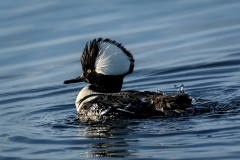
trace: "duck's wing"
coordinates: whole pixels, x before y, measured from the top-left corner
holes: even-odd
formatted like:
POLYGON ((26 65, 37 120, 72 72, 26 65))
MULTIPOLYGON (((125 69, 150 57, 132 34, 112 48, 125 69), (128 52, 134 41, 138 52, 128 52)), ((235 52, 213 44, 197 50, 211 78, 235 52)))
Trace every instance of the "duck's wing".
POLYGON ((153 104, 156 111, 158 111, 163 112, 166 116, 170 116, 178 114, 182 115, 182 114, 191 112, 193 111, 192 99, 188 96, 190 95, 184 94, 169 94, 171 95, 166 95, 158 96, 153 99, 153 104))
POLYGON ((129 111, 133 111, 136 115, 140 115, 140 117, 142 113, 143 115, 158 116, 166 116, 181 115, 185 113, 193 111, 192 110, 192 100, 189 96, 188 94, 174 94, 164 95, 160 93, 146 91, 144 92, 131 91, 133 92, 121 92, 113 94, 114 95, 119 96, 117 95, 122 95, 126 96, 126 101, 128 100, 132 100, 132 102, 128 103, 128 107, 127 110, 129 111), (140 109, 143 112, 139 112, 140 109))
POLYGON ((130 92, 123 92, 108 94, 99 95, 94 99, 83 104, 82 108, 78 114, 80 118, 87 118, 93 120, 99 119, 100 117, 105 116, 111 117, 124 116, 128 118, 145 118, 153 116, 170 116, 173 114, 178 114, 187 109, 191 106, 191 100, 187 94, 178 94, 166 95, 158 94, 154 92, 137 92, 132 91, 130 92))

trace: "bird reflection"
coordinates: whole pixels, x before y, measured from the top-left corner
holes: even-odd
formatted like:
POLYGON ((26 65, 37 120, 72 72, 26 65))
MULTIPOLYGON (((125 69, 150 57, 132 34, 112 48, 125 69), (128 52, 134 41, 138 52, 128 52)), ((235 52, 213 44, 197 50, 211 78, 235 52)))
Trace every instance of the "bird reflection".
POLYGON ((132 143, 138 143, 138 141, 136 140, 125 139, 135 131, 133 129, 128 126, 130 126, 138 124, 138 123, 131 121, 124 121, 120 120, 122 121, 113 121, 105 123, 103 123, 87 124, 85 129, 84 130, 79 132, 79 136, 83 136, 83 135, 89 139, 94 140, 96 140, 89 145, 89 151, 85 152, 86 156, 109 157, 134 157, 133 153, 134 153, 138 152, 129 147, 133 145, 132 143))
POLYGON ((134 154, 132 153, 136 153, 134 151, 122 150, 98 150, 89 152, 86 153, 88 157, 94 157, 92 156, 97 157, 118 157, 122 158, 129 157, 136 157, 132 155, 134 154))

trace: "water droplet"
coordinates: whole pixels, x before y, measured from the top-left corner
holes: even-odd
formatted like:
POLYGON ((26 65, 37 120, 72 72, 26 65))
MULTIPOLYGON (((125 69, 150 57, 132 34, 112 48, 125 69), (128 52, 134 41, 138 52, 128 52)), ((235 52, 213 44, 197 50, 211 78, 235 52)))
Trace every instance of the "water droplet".
POLYGON ((184 86, 183 83, 180 87, 180 93, 184 93, 184 86))
POLYGON ((192 105, 194 105, 198 102, 197 101, 194 97, 190 96, 189 98, 193 101, 192 102, 191 101, 192 105))
POLYGON ((173 87, 177 89, 177 93, 180 93, 180 90, 178 86, 177 85, 173 85, 175 86, 173 87))

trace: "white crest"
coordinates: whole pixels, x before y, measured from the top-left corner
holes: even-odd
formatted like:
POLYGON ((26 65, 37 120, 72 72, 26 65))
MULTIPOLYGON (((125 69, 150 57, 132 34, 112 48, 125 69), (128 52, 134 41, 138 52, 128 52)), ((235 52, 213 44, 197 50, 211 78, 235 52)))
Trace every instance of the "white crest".
POLYGON ((131 63, 129 58, 122 50, 122 49, 111 43, 107 42, 100 42, 99 49, 99 53, 95 63, 96 72, 99 73, 106 75, 119 75, 127 73, 129 71, 130 63, 131 63))

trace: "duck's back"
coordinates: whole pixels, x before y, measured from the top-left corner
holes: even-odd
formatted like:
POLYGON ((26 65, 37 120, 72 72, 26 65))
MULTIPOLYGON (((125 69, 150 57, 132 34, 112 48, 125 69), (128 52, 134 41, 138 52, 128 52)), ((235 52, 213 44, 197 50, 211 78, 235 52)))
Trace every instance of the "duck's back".
POLYGON ((122 92, 107 94, 91 95, 85 98, 90 98, 91 96, 95 96, 95 98, 83 104, 81 108, 78 113, 79 118, 83 120, 98 120, 102 118, 114 118, 123 116, 127 118, 145 118, 155 116, 171 116, 180 115, 185 112, 191 111, 191 100, 187 94, 177 94, 163 95, 159 93, 151 92, 147 91, 143 92, 133 91, 125 91, 127 92, 122 92))

